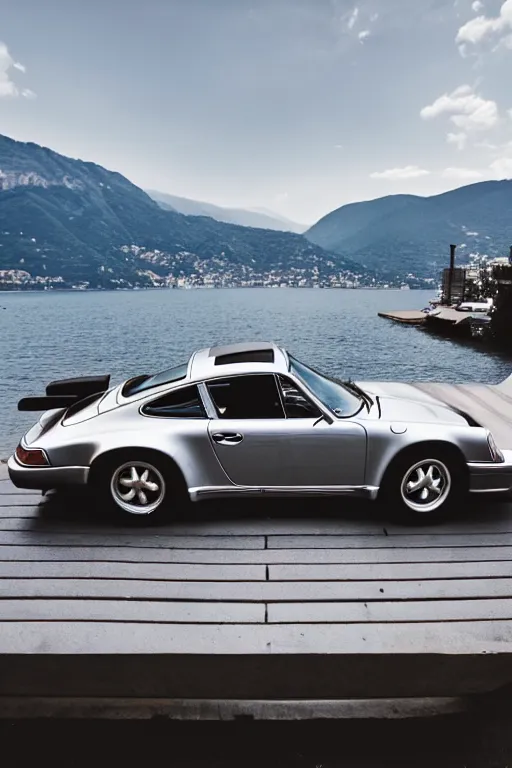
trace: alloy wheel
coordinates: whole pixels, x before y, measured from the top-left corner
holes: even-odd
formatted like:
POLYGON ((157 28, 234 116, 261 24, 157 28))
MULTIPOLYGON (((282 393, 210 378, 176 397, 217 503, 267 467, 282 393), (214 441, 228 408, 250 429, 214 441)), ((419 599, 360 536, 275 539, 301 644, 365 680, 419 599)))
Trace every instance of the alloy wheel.
POLYGON ((117 505, 131 514, 138 515, 146 515, 150 514, 159 507, 165 497, 166 487, 164 478, 159 470, 151 464, 142 461, 124 463, 113 474, 110 487, 112 496, 117 505))
POLYGON ((436 459, 425 459, 416 463, 408 469, 403 478, 401 485, 401 494, 403 502, 412 510, 419 513, 426 513, 435 511, 446 501, 451 489, 451 476, 446 464, 436 459))

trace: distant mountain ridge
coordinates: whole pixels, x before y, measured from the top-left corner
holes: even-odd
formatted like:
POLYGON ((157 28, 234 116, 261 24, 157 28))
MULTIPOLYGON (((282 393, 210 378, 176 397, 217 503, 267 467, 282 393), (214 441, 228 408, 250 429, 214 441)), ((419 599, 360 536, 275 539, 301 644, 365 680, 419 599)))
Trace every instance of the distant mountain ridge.
POLYGON ((165 209, 188 215, 199 216, 207 216, 221 222, 234 224, 242 226, 293 232, 299 234, 305 232, 308 227, 265 211, 222 207, 210 203, 193 200, 153 190, 146 190, 148 195, 165 209))
POLYGON ((172 284, 184 279, 195 285, 311 284, 343 279, 372 282, 372 276, 355 262, 327 252, 298 234, 237 226, 205 217, 189 216, 163 209, 143 191, 123 176, 93 163, 69 158, 33 143, 23 143, 0 135, 0 280, 4 286, 51 285, 112 288, 172 284))
POLYGON ((326 215, 304 234, 311 242, 355 260, 371 269, 379 269, 403 274, 405 269, 418 275, 435 275, 446 263, 449 243, 458 244, 458 258, 462 260, 471 252, 492 255, 507 254, 512 240, 512 180, 482 182, 465 186, 436 196, 424 197, 409 195, 395 195, 346 205, 326 215))

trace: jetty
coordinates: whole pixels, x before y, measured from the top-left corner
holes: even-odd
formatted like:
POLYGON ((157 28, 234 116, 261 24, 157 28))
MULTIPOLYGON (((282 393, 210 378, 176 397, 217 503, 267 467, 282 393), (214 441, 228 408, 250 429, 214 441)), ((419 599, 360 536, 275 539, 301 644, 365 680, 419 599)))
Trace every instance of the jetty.
POLYGON ((481 328, 483 313, 460 311, 452 307, 439 307, 429 312, 410 310, 400 310, 388 312, 378 312, 379 316, 396 322, 414 325, 420 325, 431 331, 459 337, 465 337, 480 336, 479 331, 475 332, 475 328, 481 328))
POLYGON ((416 325, 424 324, 426 320, 426 313, 416 310, 395 310, 397 311, 383 312, 379 312, 378 316, 395 321, 400 323, 416 325))
POLYGON ((450 244, 450 266, 443 269, 441 299, 430 302, 430 308, 425 310, 403 310, 379 312, 379 316, 397 322, 422 326, 431 331, 460 338, 475 338, 484 340, 492 337, 495 342, 510 346, 510 327, 512 308, 512 245, 508 257, 497 257, 492 260, 456 268, 455 263, 456 244, 450 244), (492 322, 489 310, 493 307, 492 322))
POLYGON ((197 719, 401 716, 477 707, 489 694, 508 690, 512 684, 512 506, 508 503, 468 503, 457 518, 441 526, 405 527, 392 522, 392 512, 371 504, 321 500, 199 504, 182 520, 144 528, 114 521, 87 496, 51 493, 46 496, 14 488, 0 463, 0 718, 159 716, 197 719))

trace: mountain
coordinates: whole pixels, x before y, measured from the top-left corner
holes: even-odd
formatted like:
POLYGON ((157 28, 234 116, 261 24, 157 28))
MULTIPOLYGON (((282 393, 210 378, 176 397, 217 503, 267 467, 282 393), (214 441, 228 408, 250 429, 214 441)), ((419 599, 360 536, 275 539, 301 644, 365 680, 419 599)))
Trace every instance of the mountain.
POLYGON ((148 195, 159 204, 162 208, 187 215, 200 216, 207 216, 221 222, 230 223, 248 227, 303 233, 307 229, 307 225, 302 225, 267 211, 259 209, 251 210, 232 208, 227 208, 168 194, 153 190, 146 190, 148 195))
POLYGON ((372 276, 355 262, 328 252, 297 234, 237 226, 205 217, 187 216, 162 208, 143 191, 123 176, 93 163, 69 158, 33 143, 23 143, 0 135, 0 280, 3 287, 127 287, 182 283, 197 285, 286 284, 331 284, 360 277, 361 283, 372 282, 372 276))
POLYGON ((490 255, 507 255, 512 239, 512 180, 479 182, 431 197, 421 197, 410 195, 397 195, 346 205, 325 216, 305 233, 310 241, 324 248, 354 259, 369 268, 402 275, 405 270, 424 276, 436 275, 447 263, 450 242, 458 245, 457 260, 462 264, 471 252, 490 255))

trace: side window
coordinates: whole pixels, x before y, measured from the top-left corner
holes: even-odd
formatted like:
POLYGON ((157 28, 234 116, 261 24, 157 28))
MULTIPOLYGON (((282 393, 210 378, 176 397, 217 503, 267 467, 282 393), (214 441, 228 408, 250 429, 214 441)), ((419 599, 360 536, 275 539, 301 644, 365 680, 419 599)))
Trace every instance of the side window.
POLYGON ((282 399, 287 418, 315 418, 320 417, 321 413, 317 406, 304 395, 296 386, 292 381, 283 376, 278 376, 279 382, 281 389, 282 399))
POLYGON ((147 415, 156 416, 164 418, 205 418, 206 416, 197 386, 188 386, 169 393, 143 406, 142 412, 147 415))
POLYGON ((262 419, 285 418, 275 377, 271 375, 261 375, 246 375, 217 380, 208 384, 208 390, 216 407, 219 418, 228 419, 262 419))

